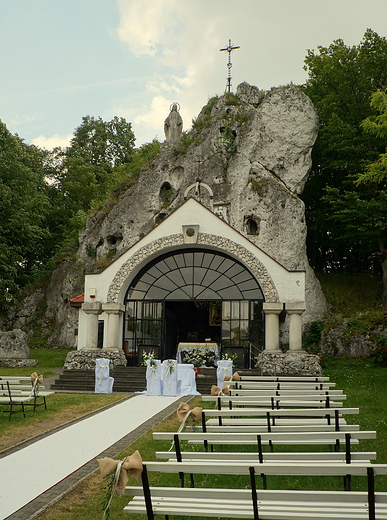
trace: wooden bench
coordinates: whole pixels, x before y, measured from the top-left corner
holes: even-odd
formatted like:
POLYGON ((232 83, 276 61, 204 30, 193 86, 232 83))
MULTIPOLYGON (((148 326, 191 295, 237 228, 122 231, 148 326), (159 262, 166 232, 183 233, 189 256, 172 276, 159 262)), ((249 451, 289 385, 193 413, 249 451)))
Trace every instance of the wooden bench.
POLYGON ((49 391, 41 391, 35 392, 33 387, 28 390, 20 389, 6 381, 2 380, 0 382, 0 405, 8 407, 9 413, 9 420, 11 420, 12 415, 21 412, 25 418, 25 406, 33 406, 33 411, 39 406, 43 406, 47 409, 46 397, 54 393, 49 391), (38 402, 38 398, 42 398, 42 402, 38 402))
POLYGON ((173 441, 176 453, 180 450, 181 441, 186 441, 190 444, 202 444, 205 450, 214 450, 214 445, 225 446, 255 446, 256 448, 259 460, 263 460, 264 453, 263 446, 268 446, 272 453, 276 446, 315 446, 319 445, 324 446, 333 446, 335 452, 340 452, 343 445, 347 462, 351 461, 351 444, 359 444, 359 440, 368 439, 376 439, 376 431, 340 431, 274 432, 244 433, 187 432, 173 433, 175 432, 154 432, 152 437, 156 440, 164 440, 173 441))
MULTIPOLYGON (((287 411, 291 412, 295 409, 277 410, 253 409, 255 413, 249 414, 249 409, 220 410, 202 409, 202 415, 201 426, 203 432, 255 432, 266 431, 270 432, 281 431, 322 431, 359 430, 359 425, 352 424, 348 425, 345 419, 342 417, 337 408, 331 413, 325 414, 323 410, 319 409, 320 415, 316 417, 299 413, 294 415, 289 412, 289 417, 283 418, 287 415, 287 411), (231 414, 239 417, 226 418, 231 414), (207 419, 212 416, 218 417, 213 419, 207 419), (240 412, 244 412, 241 418, 240 412), (258 415, 262 417, 251 417, 258 415)), ((193 426, 186 426, 186 430, 189 431, 197 429, 197 425, 193 426)), ((310 411, 315 411, 315 409, 304 409, 310 411)))
POLYGON ((342 415, 351 414, 359 414, 359 408, 333 408, 325 409, 321 408, 281 409, 268 410, 267 408, 245 408, 229 409, 221 408, 220 410, 202 409, 202 424, 213 425, 225 425, 229 426, 236 425, 260 425, 265 424, 274 426, 275 425, 294 424, 298 419, 301 424, 331 424, 335 423, 337 431, 347 423, 342 415), (212 419, 208 419, 208 417, 216 417, 212 419))
POLYGON ((306 383, 296 382, 278 382, 264 381, 260 382, 250 381, 225 381, 226 384, 234 385, 237 388, 255 389, 257 390, 261 389, 272 390, 314 390, 326 391, 334 389, 336 385, 335 383, 326 382, 322 383, 304 382, 306 383))
POLYGON ((239 395, 243 396, 250 395, 258 397, 263 397, 280 396, 286 398, 318 399, 323 398, 329 395, 332 399, 345 400, 347 396, 340 390, 307 390, 291 389, 287 390, 267 389, 262 390, 254 389, 246 389, 238 387, 239 388, 229 388, 230 395, 239 395))
MULTIPOLYGON (((210 416, 217 417, 266 417, 268 416, 272 418, 287 417, 300 417, 304 418, 309 417, 334 417, 349 414, 359 414, 359 408, 352 407, 350 408, 345 408, 341 407, 337 408, 331 407, 326 409, 322 408, 292 408, 268 410, 267 408, 238 408, 230 409, 221 407, 220 409, 204 409, 206 417, 210 416)), ((220 398, 220 405, 222 401, 220 398)))
MULTIPOLYGON (((324 462, 328 463, 337 462, 344 462, 346 463, 359 462, 370 464, 372 460, 376 460, 376 452, 350 451, 350 456, 347 461, 346 452, 328 452, 262 452, 262 462, 274 462, 278 463, 287 462, 297 463, 304 462, 308 462, 312 464, 315 462, 324 462)), ((156 458, 174 461, 184 461, 184 462, 197 460, 206 461, 241 461, 244 463, 248 462, 254 464, 259 460, 259 453, 255 452, 214 452, 182 451, 178 454, 170 451, 156 451, 156 458)))
POLYGON ((323 396, 319 400, 305 399, 295 399, 284 397, 270 396, 272 397, 241 396, 235 395, 229 396, 225 395, 217 396, 210 396, 202 395, 202 401, 207 402, 216 402, 228 405, 230 409, 235 405, 236 406, 270 407, 271 409, 288 407, 293 408, 307 407, 308 408, 320 408, 341 407, 343 406, 342 402, 336 400, 332 400, 329 395, 323 396))
MULTIPOLYGON (((12 377, 3 376, 1 377, 0 378, 0 385, 4 385, 8 382, 12 390, 25 390, 27 391, 32 389, 33 385, 33 384, 30 377, 16 377, 12 376, 12 377)), ((43 390, 45 389, 44 385, 40 384, 39 389, 43 390)))
POLYGON ((29 381, 31 381, 31 376, 1 376, 0 374, 0 380, 5 381, 19 383, 29 381))
POLYGON ((206 463, 198 462, 143 462, 142 486, 126 486, 125 495, 134 497, 124 509, 126 513, 146 513, 148 520, 153 520, 155 514, 203 517, 242 518, 261 520, 275 519, 280 520, 296 519, 301 520, 355 520, 359 519, 380 520, 387 520, 387 492, 375 492, 375 475, 387 475, 387 465, 373 465, 358 463, 348 465, 339 463, 333 464, 318 463, 311 467, 308 463, 296 465, 292 464, 251 464, 227 462, 206 463), (267 475, 289 475, 296 476, 303 475, 324 476, 331 475, 349 478, 355 474, 367 477, 367 492, 342 491, 270 490, 257 489, 256 479, 263 471, 267 475), (184 488, 184 473, 192 474, 200 474, 249 475, 250 489, 184 488), (149 487, 148 471, 179 474, 182 487, 149 487))
POLYGON ((257 382, 298 382, 302 383, 306 382, 319 383, 329 382, 330 377, 326 376, 273 376, 269 375, 265 376, 254 376, 249 374, 240 375, 240 380, 244 382, 246 381, 257 382))

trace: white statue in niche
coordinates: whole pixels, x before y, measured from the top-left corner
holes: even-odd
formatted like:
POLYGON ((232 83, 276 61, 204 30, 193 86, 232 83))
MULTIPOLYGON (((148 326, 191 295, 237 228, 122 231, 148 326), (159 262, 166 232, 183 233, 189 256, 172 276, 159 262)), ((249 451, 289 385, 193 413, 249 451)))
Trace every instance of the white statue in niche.
POLYGON ((179 142, 182 134, 182 129, 183 121, 179 113, 179 107, 178 103, 172 103, 170 113, 164 122, 164 127, 165 137, 167 142, 179 142))
POLYGON ((227 207, 223 206, 216 206, 214 209, 214 213, 219 217, 223 219, 224 221, 228 223, 228 216, 227 207))

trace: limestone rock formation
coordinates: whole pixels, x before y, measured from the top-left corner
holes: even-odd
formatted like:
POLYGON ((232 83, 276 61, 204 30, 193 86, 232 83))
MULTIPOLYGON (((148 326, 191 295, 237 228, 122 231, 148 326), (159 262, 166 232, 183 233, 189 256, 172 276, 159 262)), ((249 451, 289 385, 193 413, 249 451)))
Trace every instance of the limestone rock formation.
MULTIPOLYGON (((108 212, 99 212, 89 218, 79 238, 78 262, 89 270, 93 270, 92 262, 115 258, 146 234, 183 202, 185 192, 190 185, 194 184, 198 175, 213 191, 214 212, 289 270, 306 269, 306 296, 307 310, 302 317, 305 323, 321 319, 326 309, 326 303, 318 282, 308 263, 305 244, 306 232, 304 205, 299 196, 302 191, 311 167, 311 151, 316 138, 319 124, 316 112, 309 98, 293 86, 275 88, 266 93, 243 82, 235 93, 209 100, 193 124, 193 128, 179 143, 165 142, 159 155, 151 165, 149 170, 140 174, 138 181, 123 194, 116 205, 108 212), (90 249, 96 253, 94 259, 89 256, 90 249)), ((55 327, 51 334, 51 344, 69 348, 74 346, 77 311, 69 308, 68 299, 82 292, 82 273, 69 263, 56 272, 45 298, 47 303, 43 318, 50 322, 55 316, 55 327)), ((28 320, 24 317, 25 309, 18 309, 14 319, 20 325, 28 320)), ((208 195, 204 195, 201 202, 210 207, 208 195)))
POLYGON ((15 329, 11 331, 0 332, 0 366, 7 367, 12 367, 33 366, 37 364, 37 360, 33 359, 29 359, 30 350, 27 344, 27 335, 22 329, 15 329))
POLYGON ((20 329, 16 329, 11 331, 5 332, 0 332, 0 358, 7 359, 24 359, 29 357, 30 350, 27 344, 27 334, 20 329))

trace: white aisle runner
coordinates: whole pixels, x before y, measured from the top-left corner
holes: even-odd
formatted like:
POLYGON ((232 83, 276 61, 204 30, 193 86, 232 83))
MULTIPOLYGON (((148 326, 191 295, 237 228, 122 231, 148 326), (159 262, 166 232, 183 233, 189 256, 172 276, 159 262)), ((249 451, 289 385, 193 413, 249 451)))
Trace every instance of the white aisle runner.
MULTIPOLYGON (((106 410, 74 424, 42 439, 12 454, 0 459, 0 519, 2 520, 13 513, 87 463, 113 444, 161 411, 180 399, 175 397, 149 396, 142 394, 129 399, 106 410)), ((98 465, 96 460, 96 470, 98 465)))

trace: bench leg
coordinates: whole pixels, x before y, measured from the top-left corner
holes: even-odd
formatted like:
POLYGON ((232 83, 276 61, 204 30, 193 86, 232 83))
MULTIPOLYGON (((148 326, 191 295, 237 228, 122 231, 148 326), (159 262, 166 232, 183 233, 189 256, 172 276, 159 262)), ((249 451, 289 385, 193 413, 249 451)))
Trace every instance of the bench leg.
POLYGON ((146 465, 143 465, 143 469, 142 474, 141 476, 145 502, 147 514, 147 519, 150 520, 154 520, 154 516, 149 485, 148 475, 147 472, 146 465))
POLYGON ((257 435, 258 453, 258 458, 260 463, 263 463, 263 459, 262 444, 262 440, 261 435, 257 435))
POLYGON ((256 486, 255 476, 255 472, 254 467, 250 467, 249 469, 250 477, 250 481, 252 497, 253 512, 254 516, 254 520, 259 520, 258 507, 258 500, 256 486))
POLYGON ((12 415, 16 414, 17 413, 22 412, 24 418, 26 417, 25 412, 24 403, 16 403, 16 406, 20 406, 21 407, 20 410, 15 410, 14 407, 14 403, 11 401, 10 400, 9 407, 9 422, 11 419, 12 415))
POLYGON ((374 476, 374 472, 373 468, 367 468, 367 472, 368 494, 368 498, 369 516, 369 520, 375 520, 376 518, 375 505, 375 495, 374 476))

